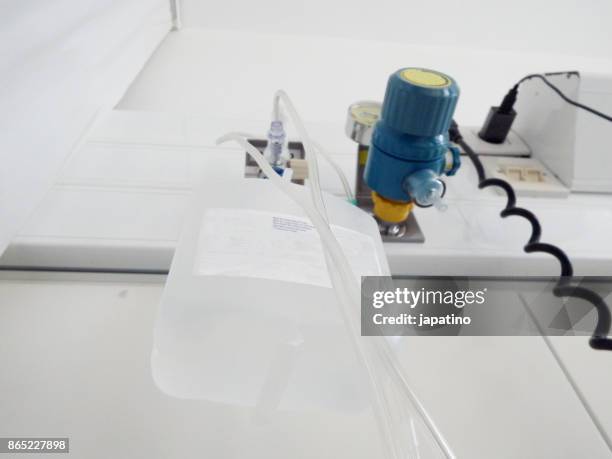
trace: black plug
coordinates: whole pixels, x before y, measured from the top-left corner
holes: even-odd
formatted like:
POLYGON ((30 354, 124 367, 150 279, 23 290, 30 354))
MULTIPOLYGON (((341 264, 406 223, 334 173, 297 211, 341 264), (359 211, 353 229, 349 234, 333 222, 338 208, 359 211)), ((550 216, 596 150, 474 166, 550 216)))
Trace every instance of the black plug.
POLYGON ((457 122, 453 119, 452 118, 451 123, 449 129, 449 140, 455 143, 458 143, 463 139, 461 134, 460 133, 457 122))
POLYGON ((511 128, 513 122, 516 116, 516 113, 513 107, 517 97, 518 85, 515 85, 506 95, 499 107, 491 107, 487 117, 481 129, 478 134, 480 138, 488 142, 500 144, 504 142, 511 128))

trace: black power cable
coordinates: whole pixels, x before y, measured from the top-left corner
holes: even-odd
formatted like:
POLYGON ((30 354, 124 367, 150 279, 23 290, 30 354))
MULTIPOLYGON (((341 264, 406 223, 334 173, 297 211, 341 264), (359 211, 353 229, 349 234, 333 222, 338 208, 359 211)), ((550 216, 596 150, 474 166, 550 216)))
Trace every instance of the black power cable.
MULTIPOLYGON (((553 74, 531 74, 524 77, 515 85, 511 91, 517 90, 520 84, 530 79, 536 78, 541 80, 567 103, 582 109, 595 115, 612 122, 612 116, 606 114, 590 107, 573 100, 568 97, 546 77, 553 74)), ((561 72, 562 74, 573 75, 578 75, 578 72, 561 72)), ((556 74, 560 73, 553 73, 556 74)))
POLYGON ((493 186, 501 188, 505 191, 507 198, 506 206, 500 213, 502 218, 510 216, 521 216, 530 222, 532 230, 531 236, 524 248, 525 253, 543 252, 552 255, 559 261, 561 268, 561 273, 557 284, 553 290, 553 294, 558 297, 569 297, 582 299, 591 303, 597 312, 597 322, 589 343, 592 348, 600 350, 612 350, 612 339, 608 338, 612 322, 610 310, 602 297, 597 293, 584 287, 572 285, 573 267, 569 258, 562 249, 552 244, 541 242, 541 224, 535 215, 529 210, 516 206, 516 194, 511 184, 504 180, 496 178, 487 178, 480 158, 464 140, 458 128, 457 124, 453 119, 449 132, 450 140, 461 146, 476 168, 479 182, 478 187, 482 189, 493 186))
POLYGON ((493 143, 503 143, 505 140, 511 128, 513 122, 517 114, 514 110, 514 105, 516 101, 519 90, 519 86, 525 81, 536 78, 540 80, 558 95, 562 100, 571 105, 579 108, 608 121, 612 121, 612 116, 609 115, 571 99, 546 77, 557 75, 575 76, 578 77, 579 73, 575 71, 569 71, 567 72, 558 72, 542 74, 531 74, 524 77, 517 82, 508 92, 499 107, 491 107, 484 124, 482 128, 479 132, 479 137, 488 142, 493 143))

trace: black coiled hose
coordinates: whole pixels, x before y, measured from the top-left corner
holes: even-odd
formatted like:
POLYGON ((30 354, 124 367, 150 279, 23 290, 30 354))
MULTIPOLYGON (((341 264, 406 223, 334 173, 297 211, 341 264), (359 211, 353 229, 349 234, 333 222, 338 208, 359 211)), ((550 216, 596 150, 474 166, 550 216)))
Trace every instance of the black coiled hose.
POLYGON ((450 140, 461 146, 474 165, 478 175, 480 189, 491 187, 498 187, 504 190, 507 196, 506 206, 500 213, 502 218, 510 216, 521 216, 530 222, 532 229, 531 235, 523 250, 527 253, 541 252, 550 254, 560 262, 561 273, 557 284, 553 290, 553 294, 558 297, 568 297, 581 299, 591 303, 597 312, 597 322, 589 343, 592 348, 600 350, 612 350, 612 339, 608 338, 612 322, 609 308, 602 297, 597 293, 585 287, 572 285, 573 275, 573 267, 566 253, 557 246, 540 241, 541 235, 541 224, 535 215, 529 210, 516 206, 516 195, 512 185, 504 180, 496 178, 486 178, 483 165, 478 156, 464 140, 459 131, 457 124, 453 120, 449 133, 450 140))

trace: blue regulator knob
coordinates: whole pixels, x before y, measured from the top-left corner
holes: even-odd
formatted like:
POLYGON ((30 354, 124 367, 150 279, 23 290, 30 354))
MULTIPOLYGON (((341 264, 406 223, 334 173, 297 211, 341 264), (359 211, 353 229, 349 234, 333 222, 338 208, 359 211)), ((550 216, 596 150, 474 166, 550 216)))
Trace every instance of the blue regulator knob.
MULTIPOLYGON (((367 185, 377 194, 378 202, 382 199, 397 203, 416 204, 422 206, 435 205, 442 208, 441 197, 444 191, 444 185, 439 178, 442 174, 453 175, 460 166, 459 150, 448 142, 448 132, 460 92, 457 84, 451 77, 436 71, 419 68, 403 68, 394 73, 389 77, 380 117, 373 131, 364 176, 367 185)), ((376 205, 373 212, 377 214, 376 205)))

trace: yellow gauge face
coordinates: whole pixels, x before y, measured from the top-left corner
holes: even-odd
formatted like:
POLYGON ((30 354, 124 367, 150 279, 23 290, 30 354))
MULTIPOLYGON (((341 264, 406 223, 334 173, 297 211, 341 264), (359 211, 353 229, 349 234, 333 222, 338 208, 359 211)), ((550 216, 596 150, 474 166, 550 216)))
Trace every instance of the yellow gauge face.
POLYGON ((379 103, 373 102, 361 102, 353 104, 350 108, 350 113, 352 118, 358 123, 367 126, 373 126, 377 121, 380 118, 381 106, 379 103))
POLYGON ((400 75, 405 80, 409 82, 420 86, 436 88, 442 88, 450 86, 451 80, 446 76, 437 72, 424 69, 410 68, 402 71, 400 75))

